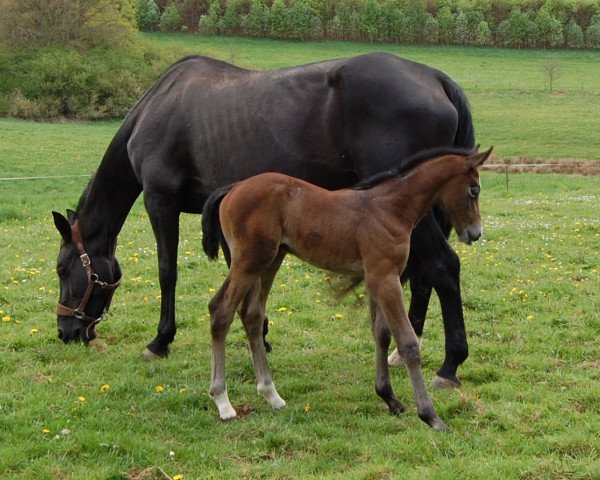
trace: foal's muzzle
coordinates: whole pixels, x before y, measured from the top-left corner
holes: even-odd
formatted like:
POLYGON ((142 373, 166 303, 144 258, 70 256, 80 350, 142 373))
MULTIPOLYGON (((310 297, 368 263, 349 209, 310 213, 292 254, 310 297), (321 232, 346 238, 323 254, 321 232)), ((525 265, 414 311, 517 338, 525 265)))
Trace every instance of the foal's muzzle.
POLYGON ((459 237, 459 240, 462 242, 470 245, 472 242, 476 241, 481 237, 483 230, 482 226, 478 224, 474 224, 466 227, 465 229, 459 237))

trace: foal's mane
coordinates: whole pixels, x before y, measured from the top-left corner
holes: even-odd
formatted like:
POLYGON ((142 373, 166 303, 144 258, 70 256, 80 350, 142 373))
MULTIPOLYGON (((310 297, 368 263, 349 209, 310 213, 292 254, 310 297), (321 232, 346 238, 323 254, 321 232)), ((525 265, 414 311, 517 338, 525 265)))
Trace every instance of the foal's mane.
POLYGON ((403 176, 410 172, 410 171, 428 161, 442 156, 451 155, 467 156, 473 154, 473 149, 469 149, 452 147, 438 147, 438 148, 422 150, 407 159, 401 159, 397 166, 385 171, 376 174, 358 182, 351 188, 354 190, 366 190, 398 176, 403 176))

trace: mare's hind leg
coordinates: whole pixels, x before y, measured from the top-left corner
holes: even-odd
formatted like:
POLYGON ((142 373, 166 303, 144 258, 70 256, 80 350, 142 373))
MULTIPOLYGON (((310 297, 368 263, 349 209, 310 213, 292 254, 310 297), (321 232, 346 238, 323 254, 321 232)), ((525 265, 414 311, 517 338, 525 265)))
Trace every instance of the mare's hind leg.
MULTIPOLYGON (((411 298, 409 310, 409 318, 415 332, 421 345, 421 341, 428 307, 432 291, 431 286, 425 285, 421 279, 417 277, 412 277, 409 282, 411 293, 411 298)), ((397 366, 405 364, 402 358, 398 353, 397 347, 388 357, 388 364, 391 366, 397 366)))
POLYGON ((269 370, 265 346, 262 335, 263 319, 265 318, 264 309, 264 303, 261 297, 261 279, 254 284, 242 303, 240 314, 246 333, 250 350, 252 355, 253 366, 255 374, 258 393, 265 397, 271 407, 277 409, 283 408, 286 404, 277 392, 269 370))
POLYGON ((229 400, 227 392, 225 370, 225 340, 235 314, 237 307, 253 285, 259 279, 249 276, 233 275, 231 271, 221 288, 209 303, 209 309, 211 317, 211 334, 212 346, 211 369, 211 382, 209 394, 216 404, 219 411, 219 415, 222 420, 227 420, 236 416, 236 412, 229 400))
POLYGON ((386 403, 391 413, 396 414, 400 414, 404 412, 405 408, 403 404, 398 400, 393 391, 390 380, 387 358, 387 354, 391 339, 391 334, 386 322, 378 308, 376 303, 371 299, 370 308, 372 333, 375 341, 376 351, 376 381, 375 386, 376 392, 386 403))

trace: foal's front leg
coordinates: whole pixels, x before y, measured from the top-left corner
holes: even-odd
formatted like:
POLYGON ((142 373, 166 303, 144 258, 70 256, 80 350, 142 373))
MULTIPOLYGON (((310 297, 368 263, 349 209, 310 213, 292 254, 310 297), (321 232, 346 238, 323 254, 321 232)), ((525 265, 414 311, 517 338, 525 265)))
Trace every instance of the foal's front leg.
POLYGON ((381 310, 396 342, 399 353, 405 361, 415 397, 419 417, 437 431, 446 431, 449 429, 438 416, 426 390, 421 370, 421 360, 418 339, 411 325, 404 305, 402 287, 397 272, 389 272, 385 275, 381 270, 374 272, 366 271, 367 288, 381 310))

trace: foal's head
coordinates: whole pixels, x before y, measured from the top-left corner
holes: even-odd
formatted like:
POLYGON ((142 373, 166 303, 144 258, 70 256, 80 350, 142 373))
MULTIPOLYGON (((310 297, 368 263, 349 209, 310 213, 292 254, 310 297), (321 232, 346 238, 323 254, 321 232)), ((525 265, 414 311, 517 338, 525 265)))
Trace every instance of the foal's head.
POLYGON ((482 233, 482 229, 479 205, 480 182, 478 168, 490 155, 492 148, 487 151, 457 158, 464 166, 464 172, 451 178, 440 191, 439 202, 446 211, 461 241, 468 244, 479 239, 482 233))

